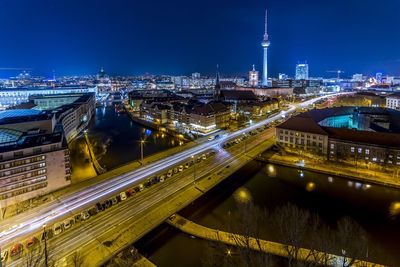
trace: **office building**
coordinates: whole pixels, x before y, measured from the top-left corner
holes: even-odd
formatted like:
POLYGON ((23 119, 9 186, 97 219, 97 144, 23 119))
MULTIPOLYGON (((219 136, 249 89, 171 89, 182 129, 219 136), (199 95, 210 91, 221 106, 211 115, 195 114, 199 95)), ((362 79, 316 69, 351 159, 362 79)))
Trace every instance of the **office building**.
POLYGON ((255 70, 255 65, 253 65, 253 67, 251 71, 249 73, 249 86, 252 87, 258 87, 259 81, 259 72, 255 70))
POLYGON ((86 93, 93 93, 97 94, 97 86, 92 87, 84 86, 65 86, 63 87, 36 87, 14 88, 0 88, 0 111, 10 107, 29 101, 29 97, 33 95, 40 95, 63 94, 86 93))
POLYGON ((400 110, 400 95, 399 93, 395 93, 386 97, 386 107, 391 109, 400 110))
POLYGON ((66 186, 70 185, 70 169, 69 152, 62 132, 55 132, 56 119, 54 114, 41 112, 36 110, 12 110, 0 112, 0 206, 3 208, 38 196, 46 194, 66 186))
POLYGON ((295 79, 298 80, 308 80, 309 78, 309 68, 308 64, 304 63, 306 64, 297 64, 296 67, 295 79))
POLYGON ((382 108, 360 107, 338 107, 318 110, 314 109, 291 118, 276 127, 277 142, 281 145, 287 147, 293 151, 313 153, 331 161, 345 162, 352 164, 376 164, 388 167, 400 166, 400 111, 382 108))

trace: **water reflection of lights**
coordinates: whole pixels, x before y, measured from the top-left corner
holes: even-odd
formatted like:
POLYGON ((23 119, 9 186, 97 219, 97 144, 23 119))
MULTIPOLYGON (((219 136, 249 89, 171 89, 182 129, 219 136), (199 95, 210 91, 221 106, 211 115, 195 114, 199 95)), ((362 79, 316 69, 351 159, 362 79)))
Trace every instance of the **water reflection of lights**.
POLYGON ((267 167, 267 172, 269 177, 275 177, 276 175, 276 170, 274 166, 275 165, 268 164, 267 167))
POLYGON ((147 136, 151 135, 152 131, 149 129, 147 129, 146 128, 145 133, 147 136))
POLYGON ((306 190, 309 192, 314 191, 316 187, 316 184, 313 182, 308 182, 306 186, 306 190))
POLYGON ((334 178, 330 176, 328 178, 328 182, 331 183, 335 182, 334 181, 334 178))
POLYGON ((362 188, 362 183, 358 182, 355 183, 355 188, 358 189, 362 188))
POLYGON ((252 198, 250 191, 246 188, 244 187, 240 187, 234 192, 233 196, 235 200, 239 203, 247 203, 251 202, 252 198))
POLYGON ((389 211, 390 215, 393 216, 399 216, 400 214, 400 202, 393 202, 390 204, 389 211))
POLYGON ((304 172, 303 171, 299 171, 299 175, 302 179, 304 176, 304 172))
POLYGON ((362 189, 365 190, 372 188, 371 187, 371 185, 369 184, 364 184, 362 189))
POLYGON ((353 187, 354 183, 353 181, 348 181, 347 184, 349 187, 353 187))

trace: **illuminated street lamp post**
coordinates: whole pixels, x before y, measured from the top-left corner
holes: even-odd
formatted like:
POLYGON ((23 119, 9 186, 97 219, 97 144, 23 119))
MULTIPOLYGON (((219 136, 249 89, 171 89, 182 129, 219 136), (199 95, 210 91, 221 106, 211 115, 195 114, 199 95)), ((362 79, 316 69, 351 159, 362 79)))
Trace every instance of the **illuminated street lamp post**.
POLYGON ((47 239, 46 224, 43 225, 43 229, 44 245, 44 257, 45 257, 44 261, 45 267, 48 267, 48 258, 47 243, 47 239))
POLYGON ((193 166, 193 175, 194 179, 193 177, 193 182, 195 185, 196 175, 196 171, 195 158, 193 154, 191 157, 192 158, 193 166))
POLYGON ((141 155, 141 161, 143 164, 143 156, 144 158, 143 153, 143 145, 145 141, 144 140, 140 140, 141 155))

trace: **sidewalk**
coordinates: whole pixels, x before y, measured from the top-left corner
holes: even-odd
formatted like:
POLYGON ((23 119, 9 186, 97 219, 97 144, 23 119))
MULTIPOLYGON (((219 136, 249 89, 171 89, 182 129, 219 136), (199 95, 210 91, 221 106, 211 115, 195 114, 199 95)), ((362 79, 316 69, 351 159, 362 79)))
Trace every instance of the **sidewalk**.
POLYGON ((396 188, 400 188, 400 179, 393 177, 393 172, 388 173, 373 169, 368 169, 364 167, 356 167, 349 164, 333 162, 326 160, 320 160, 302 155, 300 156, 296 154, 286 152, 286 155, 280 155, 271 151, 268 151, 263 154, 261 159, 274 164, 297 168, 317 172, 353 179, 368 183, 376 184, 396 188), (300 157, 304 162, 304 166, 299 164, 300 157))
MULTIPOLYGON (((245 237, 241 235, 222 231, 202 226, 175 214, 165 221, 169 224, 185 233, 204 239, 217 242, 221 242, 228 245, 242 247, 248 247, 253 250, 282 257, 288 257, 288 245, 252 237, 245 237)), ((333 266, 338 266, 337 264, 343 262, 343 258, 344 257, 304 248, 300 248, 298 252, 298 259, 303 261, 315 263, 327 261, 333 266)), ((378 267, 382 265, 364 261, 356 260, 352 266, 361 266, 366 267, 371 266, 378 267)))

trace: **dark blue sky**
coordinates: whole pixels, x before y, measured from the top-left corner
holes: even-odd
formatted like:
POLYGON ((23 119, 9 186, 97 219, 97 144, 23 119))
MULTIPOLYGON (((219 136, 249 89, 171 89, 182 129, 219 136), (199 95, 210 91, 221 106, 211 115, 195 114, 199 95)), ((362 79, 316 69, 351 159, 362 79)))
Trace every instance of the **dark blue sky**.
POLYGON ((343 69, 348 76, 356 72, 368 74, 378 72, 400 75, 400 0, 375 1, 371 0, 212 0, 42 0, 0 0, 0 67, 32 67, 36 74, 51 75, 52 69, 58 74, 94 74, 102 66, 110 74, 187 74, 197 71, 207 74, 214 73, 217 62, 223 74, 245 74, 254 62, 259 70, 262 63, 262 50, 260 44, 263 35, 264 9, 269 8, 269 31, 271 42, 269 55, 270 74, 275 77, 280 71, 293 76, 295 63, 307 60, 310 65, 311 76, 327 76, 326 70, 343 69))

